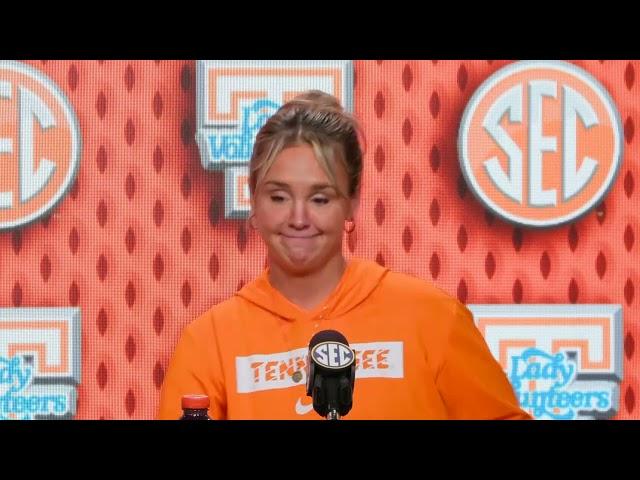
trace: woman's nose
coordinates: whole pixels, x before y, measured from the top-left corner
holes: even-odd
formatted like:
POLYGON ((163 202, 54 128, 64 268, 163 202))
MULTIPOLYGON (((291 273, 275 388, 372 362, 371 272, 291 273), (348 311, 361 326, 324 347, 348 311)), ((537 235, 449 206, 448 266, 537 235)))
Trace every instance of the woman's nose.
POLYGON ((307 211, 306 206, 304 201, 300 200, 295 200, 292 202, 292 206, 289 219, 289 223, 293 228, 300 229, 305 228, 309 223, 307 211))

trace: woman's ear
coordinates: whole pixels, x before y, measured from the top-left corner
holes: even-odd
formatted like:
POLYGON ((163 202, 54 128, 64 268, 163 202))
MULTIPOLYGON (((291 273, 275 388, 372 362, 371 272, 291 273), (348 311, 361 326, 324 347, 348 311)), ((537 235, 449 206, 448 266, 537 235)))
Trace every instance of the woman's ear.
POLYGON ((360 196, 358 191, 354 196, 349 199, 349 206, 348 219, 355 220, 356 217, 358 213, 360 205, 360 196))
POLYGON ((255 231, 256 227, 256 226, 254 222, 255 212, 255 206, 254 195, 250 195, 250 208, 249 215, 247 219, 248 226, 255 231))

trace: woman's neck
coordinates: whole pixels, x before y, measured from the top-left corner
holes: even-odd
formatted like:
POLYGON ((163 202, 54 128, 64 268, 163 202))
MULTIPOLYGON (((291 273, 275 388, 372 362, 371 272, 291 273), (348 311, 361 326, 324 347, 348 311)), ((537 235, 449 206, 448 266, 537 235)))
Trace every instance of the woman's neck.
POLYGON ((336 287, 340 281, 346 267, 346 261, 342 255, 338 255, 332 259, 321 269, 306 275, 297 276, 287 272, 274 263, 269 266, 269 280, 272 286, 278 290, 283 296, 296 305, 306 310, 312 310, 326 300, 336 287))

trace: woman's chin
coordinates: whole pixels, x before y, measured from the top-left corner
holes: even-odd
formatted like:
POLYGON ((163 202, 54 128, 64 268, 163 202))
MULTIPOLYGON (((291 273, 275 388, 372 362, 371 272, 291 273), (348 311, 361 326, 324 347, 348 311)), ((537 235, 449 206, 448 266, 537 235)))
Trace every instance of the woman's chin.
POLYGON ((313 257, 309 256, 287 256, 287 262, 291 269, 297 273, 308 271, 313 269, 314 265, 313 257))
POLYGON ((294 274, 298 275, 308 273, 319 268, 319 262, 317 261, 317 257, 310 252, 288 252, 285 258, 285 263, 288 269, 294 274))
POLYGON ((277 249, 277 260, 271 256, 285 271, 297 276, 315 272, 321 269, 329 263, 331 257, 327 258, 321 254, 325 253, 317 249, 302 248, 290 248, 286 249, 277 249))

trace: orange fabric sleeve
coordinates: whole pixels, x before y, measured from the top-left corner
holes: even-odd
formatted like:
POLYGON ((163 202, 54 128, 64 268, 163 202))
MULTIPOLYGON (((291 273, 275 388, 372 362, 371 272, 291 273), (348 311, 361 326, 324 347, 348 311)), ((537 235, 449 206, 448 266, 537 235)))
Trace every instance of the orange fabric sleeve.
POLYGON ((474 323, 471 312, 459 303, 454 320, 451 324, 441 366, 435 382, 445 403, 450 419, 532 419, 529 415, 520 408, 515 393, 502 368, 492 355, 484 339, 474 323))
POLYGON ((192 323, 185 328, 175 349, 164 379, 161 392, 157 419, 178 419, 182 416, 181 402, 182 394, 205 394, 209 396, 210 402, 209 414, 212 419, 224 419, 226 415, 226 396, 219 352, 212 322, 205 324, 201 322, 197 325, 192 323))

